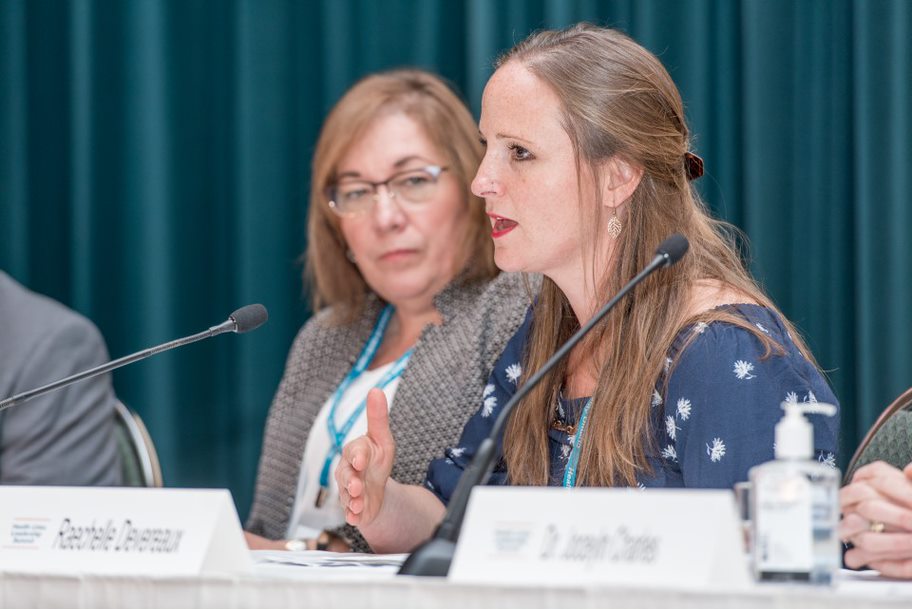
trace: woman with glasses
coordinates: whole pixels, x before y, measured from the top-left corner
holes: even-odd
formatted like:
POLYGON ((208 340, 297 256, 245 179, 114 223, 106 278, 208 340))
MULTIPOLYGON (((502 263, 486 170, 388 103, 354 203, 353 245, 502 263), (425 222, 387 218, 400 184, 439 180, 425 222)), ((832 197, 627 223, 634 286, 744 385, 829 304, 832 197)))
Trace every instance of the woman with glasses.
POLYGON ((399 447, 390 475, 405 484, 421 483, 429 461, 457 439, 460 429, 476 407, 492 365, 521 321, 529 300, 520 276, 497 273, 483 202, 470 193, 470 183, 482 155, 474 122, 467 108, 439 78, 419 70, 400 70, 369 76, 350 89, 329 113, 316 146, 312 170, 306 276, 313 293, 315 315, 300 331, 291 349, 284 374, 267 421, 254 502, 247 525, 249 546, 254 549, 368 549, 354 528, 346 527, 333 475, 343 444, 366 431, 365 400, 370 388, 382 389, 389 406, 390 426, 399 447))
MULTIPOLYGON (((355 524, 378 552, 408 551, 432 533, 463 472, 500 411, 519 386, 653 258, 657 246, 673 232, 687 237, 691 249, 677 265, 654 273, 634 290, 518 405, 504 432, 492 482, 527 485, 732 488, 754 465, 774 458, 773 433, 782 401, 835 402, 835 398, 799 335, 746 271, 727 226, 711 218, 690 181, 702 174, 702 161, 692 154, 681 95, 657 57, 620 32, 582 23, 566 30, 538 32, 506 54, 484 89, 479 130, 487 150, 471 188, 485 202, 495 244, 495 261, 502 270, 541 273, 545 279, 526 320, 496 364, 478 411, 467 424, 458 443, 430 466, 425 486, 407 486, 387 476, 396 444, 388 431, 382 395, 372 391, 368 406, 368 433, 347 445, 337 475, 348 522, 355 524)), ((814 415, 815 445, 820 461, 834 461, 839 420, 814 415)))

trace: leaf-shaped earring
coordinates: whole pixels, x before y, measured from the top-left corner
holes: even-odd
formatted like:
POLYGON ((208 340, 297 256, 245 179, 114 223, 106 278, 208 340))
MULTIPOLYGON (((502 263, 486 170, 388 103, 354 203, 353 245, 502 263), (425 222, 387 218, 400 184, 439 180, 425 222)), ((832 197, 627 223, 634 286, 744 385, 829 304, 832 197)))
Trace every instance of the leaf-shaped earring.
POLYGON ((622 224, 617 215, 616 209, 614 214, 608 222, 607 227, 607 232, 612 238, 617 239, 621 233, 623 228, 622 224))

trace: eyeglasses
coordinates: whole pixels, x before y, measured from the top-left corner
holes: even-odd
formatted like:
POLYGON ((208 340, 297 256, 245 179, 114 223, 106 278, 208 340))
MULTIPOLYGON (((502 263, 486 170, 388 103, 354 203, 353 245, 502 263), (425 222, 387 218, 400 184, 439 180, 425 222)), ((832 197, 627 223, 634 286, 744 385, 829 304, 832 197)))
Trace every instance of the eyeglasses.
POLYGON ((344 180, 327 188, 326 193, 330 208, 341 216, 359 215, 369 211, 377 199, 379 187, 386 186, 389 196, 400 202, 417 204, 426 203, 434 196, 441 173, 449 168, 433 165, 429 165, 396 173, 384 181, 374 182, 363 180, 344 180))

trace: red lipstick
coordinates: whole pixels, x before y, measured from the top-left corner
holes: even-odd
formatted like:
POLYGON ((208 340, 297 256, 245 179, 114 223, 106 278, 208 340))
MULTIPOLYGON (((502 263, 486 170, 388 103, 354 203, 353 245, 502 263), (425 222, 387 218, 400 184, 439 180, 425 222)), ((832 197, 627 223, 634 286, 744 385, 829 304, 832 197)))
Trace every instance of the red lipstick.
POLYGON ((488 213, 487 215, 492 219, 492 238, 496 239, 505 235, 514 229, 519 224, 515 221, 495 214, 488 213))

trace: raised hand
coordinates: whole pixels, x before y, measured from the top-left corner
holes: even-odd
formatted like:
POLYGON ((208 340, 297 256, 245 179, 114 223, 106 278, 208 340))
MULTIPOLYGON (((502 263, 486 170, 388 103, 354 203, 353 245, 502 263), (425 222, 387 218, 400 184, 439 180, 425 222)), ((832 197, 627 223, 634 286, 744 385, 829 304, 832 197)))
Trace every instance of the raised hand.
POLYGON ((335 474, 340 496, 340 502, 344 509, 346 522, 356 526, 367 526, 376 518, 383 504, 385 490, 393 465, 395 453, 395 443, 389 427, 388 404, 384 393, 379 389, 373 389, 368 393, 366 410, 367 418, 367 433, 345 445, 335 474))

